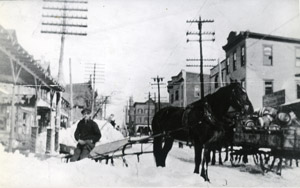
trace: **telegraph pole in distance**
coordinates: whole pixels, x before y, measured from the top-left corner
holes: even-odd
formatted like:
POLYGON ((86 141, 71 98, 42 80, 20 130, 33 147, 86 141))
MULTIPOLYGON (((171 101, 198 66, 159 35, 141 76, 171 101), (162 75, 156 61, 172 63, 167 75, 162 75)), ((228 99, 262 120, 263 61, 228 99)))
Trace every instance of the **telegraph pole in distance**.
POLYGON ((95 88, 96 83, 103 83, 104 81, 104 64, 98 64, 94 63, 94 64, 87 63, 85 69, 86 73, 85 75, 85 79, 89 79, 89 80, 91 84, 92 94, 91 108, 92 114, 94 114, 95 108, 95 103, 96 105, 95 98, 96 100, 95 91, 96 93, 95 88), (89 75, 89 78, 88 77, 89 75))
POLYGON ((162 77, 157 76, 156 78, 151 78, 155 81, 153 82, 158 82, 155 84, 150 84, 153 85, 157 85, 158 87, 158 112, 160 109, 160 85, 164 85, 165 84, 160 82, 162 82, 164 78, 162 77))
POLYGON ((71 57, 69 60, 69 70, 70 74, 69 72, 70 80, 70 108, 71 108, 70 112, 69 127, 71 127, 73 123, 73 92, 72 77, 72 72, 71 57))
POLYGON ((148 133, 149 135, 150 127, 150 103, 151 95, 149 91, 148 98, 148 118, 147 122, 148 128, 148 133))
POLYGON ((199 36, 199 40, 191 40, 187 39, 187 42, 199 42, 200 46, 200 80, 201 94, 201 98, 204 98, 204 85, 203 68, 203 58, 202 45, 202 41, 215 41, 215 38, 209 39, 202 39, 202 35, 215 35, 215 32, 202 32, 202 23, 210 23, 215 21, 213 20, 201 20, 201 16, 200 15, 199 20, 187 20, 187 23, 198 23, 198 28, 199 32, 197 33, 191 32, 187 32, 186 35, 197 35, 199 36))

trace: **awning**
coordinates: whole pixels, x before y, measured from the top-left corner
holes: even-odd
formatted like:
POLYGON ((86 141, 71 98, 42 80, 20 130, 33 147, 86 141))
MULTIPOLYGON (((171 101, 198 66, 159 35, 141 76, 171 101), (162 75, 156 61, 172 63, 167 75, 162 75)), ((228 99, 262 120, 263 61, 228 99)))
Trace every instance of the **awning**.
POLYGON ((39 99, 39 101, 37 103, 37 107, 43 107, 50 108, 50 104, 45 101, 41 99, 39 99))
POLYGON ((19 78, 17 84, 28 86, 34 86, 35 82, 34 78, 40 81, 43 87, 50 88, 57 91, 64 91, 64 89, 48 72, 48 71, 41 67, 41 65, 26 51, 23 48, 17 41, 14 37, 11 36, 9 32, 0 25, 0 58, 1 62, 0 67, 0 82, 14 84, 13 75, 11 67, 11 59, 17 66, 22 68, 19 74, 19 78))

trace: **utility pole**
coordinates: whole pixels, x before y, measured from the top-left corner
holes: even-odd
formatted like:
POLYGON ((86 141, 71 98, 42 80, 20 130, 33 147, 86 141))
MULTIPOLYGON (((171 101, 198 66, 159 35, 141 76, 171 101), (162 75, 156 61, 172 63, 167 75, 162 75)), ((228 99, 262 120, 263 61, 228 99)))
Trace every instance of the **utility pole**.
POLYGON ((69 31, 70 28, 76 28, 78 29, 87 28, 87 23, 79 24, 75 24, 70 20, 88 20, 86 15, 77 16, 79 15, 69 14, 72 12, 76 14, 89 11, 87 8, 72 8, 76 5, 80 4, 81 5, 89 3, 86 1, 62 0, 43 0, 46 4, 46 6, 43 6, 43 10, 47 13, 42 15, 43 18, 42 25, 46 28, 41 30, 41 33, 53 34, 57 34, 61 35, 61 45, 60 50, 59 61, 58 80, 64 84, 63 67, 64 46, 65 40, 65 35, 69 35, 86 36, 88 33, 80 31, 82 32, 74 31, 76 32, 69 31))
POLYGON ((73 92, 72 77, 72 72, 71 57, 69 60, 69 70, 70 74, 69 72, 70 79, 69 77, 70 81, 70 109, 71 107, 70 113, 69 126, 70 128, 73 122, 73 92))
POLYGON ((150 127, 150 103, 151 95, 149 91, 148 96, 148 115, 147 113, 148 117, 147 121, 148 129, 148 133, 149 135, 150 127))
POLYGON ((223 84, 222 71, 221 63, 218 58, 217 62, 218 62, 219 73, 220 87, 223 87, 225 85, 223 84))
POLYGON ((131 133, 132 135, 134 131, 133 130, 133 122, 135 119, 133 112, 133 98, 132 95, 129 99, 129 124, 128 124, 130 132, 129 133, 131 137, 131 133))
MULTIPOLYGON (((57 34, 61 35, 61 42, 59 59, 58 80, 62 85, 65 85, 63 72, 63 63, 64 51, 65 35, 69 35, 86 36, 87 34, 86 32, 70 31, 69 28, 74 28, 81 29, 87 28, 87 23, 79 24, 75 24, 70 21, 73 20, 87 20, 87 16, 85 15, 78 16, 70 13, 72 12, 76 14, 81 13, 85 13, 89 10, 86 8, 75 8, 74 5, 87 5, 88 2, 84 0, 77 1, 71 0, 43 0, 46 5, 42 7, 45 12, 41 16, 45 19, 42 22, 43 30, 42 28, 41 33, 52 34, 57 34)), ((56 96, 57 97, 56 104, 57 102, 56 111, 56 116, 55 137, 55 151, 57 151, 59 147, 59 132, 61 121, 61 102, 62 92, 58 92, 56 96)))
POLYGON ((104 83, 104 64, 99 64, 93 63, 95 64, 90 63, 86 63, 85 66, 85 80, 89 80, 91 84, 92 90, 91 108, 92 114, 94 114, 96 102, 96 98, 95 94, 96 90, 95 91, 96 85, 96 84, 100 83, 104 83))
POLYGON ((157 76, 156 78, 151 78, 155 81, 153 82, 158 82, 155 84, 150 84, 153 85, 157 85, 158 87, 158 112, 160 109, 160 85, 164 85, 165 84, 160 82, 162 82, 164 78, 162 77, 157 76))
POLYGON ((95 78, 96 68, 96 64, 94 64, 93 78, 92 81, 92 106, 91 113, 94 114, 94 110, 95 100, 95 78))
POLYGON ((195 42, 193 41, 199 42, 200 46, 200 80, 201 94, 201 98, 204 98, 204 84, 203 67, 203 54, 202 45, 202 41, 215 41, 215 39, 214 38, 210 39, 202 39, 202 35, 213 35, 214 37, 215 33, 213 32, 202 32, 202 23, 210 23, 215 21, 213 20, 201 20, 201 16, 200 15, 199 20, 187 20, 187 23, 198 23, 198 28, 199 32, 198 33, 188 32, 187 31, 186 35, 197 35, 199 36, 199 40, 191 40, 187 39, 187 42, 195 42))

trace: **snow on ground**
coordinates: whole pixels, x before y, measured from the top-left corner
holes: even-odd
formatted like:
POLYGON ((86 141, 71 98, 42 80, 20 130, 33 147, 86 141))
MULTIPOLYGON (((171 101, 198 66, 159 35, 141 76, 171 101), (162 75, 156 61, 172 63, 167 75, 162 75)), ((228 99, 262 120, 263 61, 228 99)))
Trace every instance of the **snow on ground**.
MULTIPOLYGON (((125 157, 128 164, 128 168, 123 164, 122 159, 118 158, 114 160, 114 165, 110 164, 105 164, 105 160, 100 163, 87 159, 72 163, 66 163, 61 160, 60 156, 53 156, 49 158, 41 157, 37 158, 32 154, 25 156, 17 152, 13 153, 4 152, 4 147, 0 145, 0 187, 28 187, 32 188, 37 187, 70 187, 74 188, 79 187, 106 187, 110 186, 125 187, 195 187, 203 186, 210 187, 218 187, 222 186, 231 187, 292 187, 300 187, 300 183, 298 179, 300 175, 300 167, 287 167, 283 169, 281 177, 271 172, 264 175, 259 173, 259 169, 251 160, 249 164, 238 167, 231 167, 230 163, 226 163, 222 166, 218 165, 209 167, 208 171, 211 183, 204 182, 202 178, 198 175, 193 173, 194 164, 193 161, 194 153, 192 148, 187 147, 179 148, 177 143, 175 143, 167 159, 166 168, 157 168, 155 165, 153 154, 146 154, 140 155, 140 161, 139 163, 136 156, 130 155, 125 157)), ((103 126, 103 142, 113 138, 117 131, 108 126, 106 131, 103 126)), ((127 153, 140 150, 141 145, 134 145, 132 148, 126 149, 127 153)), ((143 145, 143 151, 152 150, 152 145, 149 143, 143 145)), ((97 123, 104 126, 104 122, 97 123)), ((70 129, 66 133, 71 134, 70 129)))

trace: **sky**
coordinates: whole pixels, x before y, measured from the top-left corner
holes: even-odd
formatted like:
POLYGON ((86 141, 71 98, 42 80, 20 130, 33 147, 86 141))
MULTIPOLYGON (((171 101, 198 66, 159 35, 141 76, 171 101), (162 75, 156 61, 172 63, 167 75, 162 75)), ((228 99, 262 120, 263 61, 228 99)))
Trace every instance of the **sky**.
MULTIPOLYGON (((87 6, 87 36, 66 36, 64 52, 64 81, 69 84, 69 62, 71 58, 73 83, 84 82, 91 72, 86 70, 87 66, 96 63, 101 70, 95 76, 105 80, 96 84, 96 88, 99 94, 104 96, 111 95, 111 103, 107 108, 107 114, 114 113, 117 120, 122 121, 124 107, 132 95, 135 102, 142 102, 147 100, 148 91, 157 96, 157 87, 150 84, 155 82, 151 79, 158 76, 164 78, 163 82, 166 83, 183 69, 193 72, 199 72, 199 68, 186 68, 186 58, 199 58, 199 43, 195 42, 187 43, 186 39, 198 39, 194 36, 186 36, 187 31, 197 32, 197 24, 186 23, 187 20, 204 19, 214 19, 213 23, 203 23, 203 31, 214 31, 216 42, 203 42, 203 57, 224 60, 225 54, 222 48, 226 43, 229 31, 249 31, 288 37, 300 38, 299 0, 188 0, 89 0, 87 6)), ((24 0, 22 1, 0 1, 0 25, 7 29, 15 29, 19 43, 36 59, 41 59, 50 63, 53 76, 57 77, 59 53, 60 49, 60 35, 46 34, 41 33, 42 23, 46 19, 41 16, 46 11, 41 8, 47 4, 40 0, 24 0)), ((168 95, 166 87, 162 85, 161 94, 162 100, 167 100, 168 95)), ((209 68, 205 68, 203 72, 209 74, 209 68)), ((216 61, 210 64, 216 65, 216 61)), ((75 29, 71 31, 79 31, 75 29)))
MULTIPOLYGON (((89 159, 84 159, 80 161, 71 163, 64 163, 60 155, 54 153, 51 157, 43 157, 43 155, 36 155, 40 157, 35 157, 33 153, 29 153, 25 156, 17 150, 13 153, 8 153, 4 151, 4 146, 0 145, 0 161, 1 165, 0 169, 0 187, 11 188, 9 187, 36 188, 81 188, 110 187, 300 187, 299 183, 300 167, 296 167, 294 160, 292 167, 285 165, 283 167, 281 176, 276 175, 274 172, 268 172, 263 175, 259 165, 255 165, 252 156, 248 156, 249 162, 233 168, 228 160, 224 165, 209 165, 208 170, 208 175, 211 182, 205 182, 199 174, 193 174, 194 164, 194 149, 186 146, 179 148, 178 143, 174 143, 172 150, 170 151, 166 160, 166 168, 156 167, 152 153, 139 155, 139 163, 136 155, 128 155, 124 157, 129 167, 124 166, 121 158, 114 158, 114 165, 109 164, 105 164, 105 161, 98 163, 89 159)), ((101 144, 114 141, 121 138, 120 133, 109 124, 105 125, 105 121, 96 121, 100 128, 105 127, 101 130, 103 137, 95 146, 101 148, 101 144)), ((60 143, 69 144, 74 140, 74 131, 76 126, 75 123, 72 127, 61 132, 60 137, 60 143)), ((137 144, 125 150, 127 154, 141 151, 141 145, 137 144)), ((142 146, 143 151, 152 151, 153 144, 147 143, 142 146)), ((223 152, 223 160, 225 157, 225 152, 223 152)), ((138 139, 139 137, 133 138, 138 139)))

